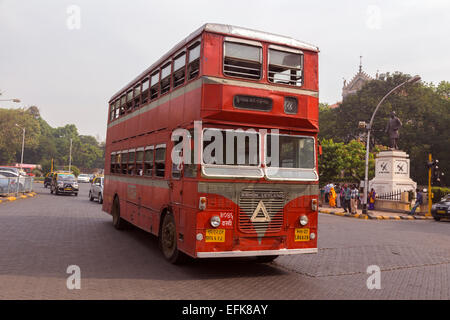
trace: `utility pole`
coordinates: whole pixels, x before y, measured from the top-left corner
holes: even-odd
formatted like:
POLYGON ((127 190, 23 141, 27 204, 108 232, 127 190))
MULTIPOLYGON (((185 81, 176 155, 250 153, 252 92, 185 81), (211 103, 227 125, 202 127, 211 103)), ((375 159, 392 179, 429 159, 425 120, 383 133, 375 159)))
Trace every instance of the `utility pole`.
POLYGON ((71 172, 71 163, 72 157, 71 159, 72 149, 72 139, 70 139, 70 148, 69 163, 69 172, 71 172))

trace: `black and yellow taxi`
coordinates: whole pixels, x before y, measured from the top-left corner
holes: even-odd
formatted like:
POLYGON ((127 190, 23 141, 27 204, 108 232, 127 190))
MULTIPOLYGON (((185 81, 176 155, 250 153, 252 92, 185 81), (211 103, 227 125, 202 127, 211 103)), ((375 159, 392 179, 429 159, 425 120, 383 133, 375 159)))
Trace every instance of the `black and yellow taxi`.
POLYGON ((79 186, 76 178, 73 173, 67 172, 55 172, 53 174, 50 186, 50 192, 57 195, 60 194, 73 194, 78 197, 79 186))

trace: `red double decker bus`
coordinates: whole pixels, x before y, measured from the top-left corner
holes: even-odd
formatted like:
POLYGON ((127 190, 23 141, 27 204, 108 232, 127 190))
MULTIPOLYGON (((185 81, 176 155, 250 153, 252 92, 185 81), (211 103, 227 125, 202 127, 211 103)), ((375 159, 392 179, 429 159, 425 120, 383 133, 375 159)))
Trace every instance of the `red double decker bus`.
POLYGON ((317 253, 318 187, 317 137, 318 131, 318 48, 292 38, 228 25, 206 24, 182 41, 110 99, 106 145, 105 177, 103 210, 113 216, 113 226, 120 229, 126 224, 132 224, 157 236, 165 258, 174 263, 178 262, 187 255, 196 258, 254 256, 261 261, 270 261, 282 254, 317 253))

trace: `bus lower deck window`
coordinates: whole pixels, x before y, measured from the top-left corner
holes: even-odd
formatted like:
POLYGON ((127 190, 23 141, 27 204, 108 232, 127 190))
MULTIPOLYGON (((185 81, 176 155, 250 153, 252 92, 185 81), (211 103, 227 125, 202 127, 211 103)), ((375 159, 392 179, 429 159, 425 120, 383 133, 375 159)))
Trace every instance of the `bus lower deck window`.
POLYGON ((121 156, 121 173, 123 174, 127 174, 128 168, 128 153, 122 153, 121 156))
POLYGON ((145 151, 144 166, 144 175, 147 176, 152 176, 153 172, 154 153, 154 149, 150 149, 145 151))
POLYGON ((143 167, 144 151, 137 151, 136 154, 136 174, 140 176, 144 175, 143 174, 143 167))
POLYGON ((155 166, 156 170, 155 171, 155 175, 158 177, 164 177, 165 175, 165 147, 159 147, 161 148, 157 148, 155 152, 155 166))
POLYGON ((130 175, 134 175, 135 173, 135 152, 129 152, 128 157, 128 168, 127 173, 130 175))

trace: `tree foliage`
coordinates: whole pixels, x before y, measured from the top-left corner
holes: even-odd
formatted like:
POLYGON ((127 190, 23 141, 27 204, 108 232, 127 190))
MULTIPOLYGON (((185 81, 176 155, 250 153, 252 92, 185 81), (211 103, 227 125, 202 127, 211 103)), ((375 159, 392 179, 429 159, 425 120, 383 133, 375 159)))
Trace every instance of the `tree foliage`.
POLYGON ((41 164, 44 172, 49 172, 51 165, 51 159, 54 158, 55 169, 58 169, 69 164, 70 139, 72 139, 72 162, 73 166, 78 167, 82 170, 90 170, 96 168, 103 168, 104 164, 104 144, 99 142, 92 136, 79 135, 76 126, 72 124, 68 124, 63 127, 52 128, 46 121, 41 118, 38 108, 34 106, 27 109, 0 109, 0 164, 11 164, 15 162, 20 162, 22 142, 22 130, 16 124, 26 129, 25 140, 24 163, 41 164))
MULTIPOLYGON (((387 98, 380 107, 374 119, 371 137, 371 149, 376 145, 389 145, 389 138, 384 131, 391 111, 396 111, 397 116, 401 119, 403 126, 400 130, 399 148, 410 155, 411 171, 411 178, 421 184, 427 184, 427 172, 425 164, 428 158, 428 154, 432 153, 434 159, 439 159, 441 168, 446 174, 447 180, 450 173, 450 153, 448 152, 450 144, 450 101, 449 97, 450 89, 450 82, 443 81, 437 86, 424 83, 407 84, 387 98)), ((338 108, 334 109, 323 107, 319 109, 320 125, 320 132, 319 137, 323 139, 332 139, 337 142, 348 143, 353 140, 364 138, 364 130, 358 129, 358 121, 364 121, 369 122, 375 108, 383 96, 396 86, 410 78, 410 76, 402 73, 395 73, 385 80, 375 80, 367 82, 356 94, 347 96, 338 108)), ((444 182, 449 184, 450 180, 444 182)))

